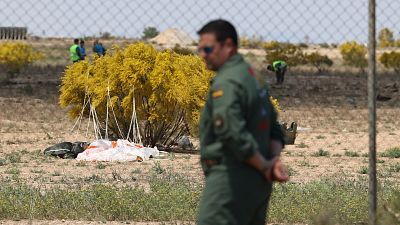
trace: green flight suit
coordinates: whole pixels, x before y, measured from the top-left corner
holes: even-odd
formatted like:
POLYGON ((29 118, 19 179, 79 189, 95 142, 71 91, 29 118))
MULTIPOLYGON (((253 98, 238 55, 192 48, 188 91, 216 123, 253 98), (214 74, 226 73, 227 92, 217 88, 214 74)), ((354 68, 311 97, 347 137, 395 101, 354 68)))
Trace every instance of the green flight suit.
POLYGON ((219 70, 212 81, 206 104, 201 115, 200 128, 200 145, 202 166, 206 177, 206 182, 200 203, 198 223, 202 225, 208 224, 212 225, 227 224, 232 225, 265 224, 267 206, 272 189, 272 183, 266 181, 263 175, 258 171, 244 162, 250 156, 257 150, 267 159, 274 158, 269 147, 271 139, 280 140, 283 144, 283 134, 277 121, 277 116, 269 99, 269 95, 266 88, 259 87, 253 71, 240 54, 236 54, 229 59, 219 70), (211 162, 215 165, 211 166, 205 162, 211 162))

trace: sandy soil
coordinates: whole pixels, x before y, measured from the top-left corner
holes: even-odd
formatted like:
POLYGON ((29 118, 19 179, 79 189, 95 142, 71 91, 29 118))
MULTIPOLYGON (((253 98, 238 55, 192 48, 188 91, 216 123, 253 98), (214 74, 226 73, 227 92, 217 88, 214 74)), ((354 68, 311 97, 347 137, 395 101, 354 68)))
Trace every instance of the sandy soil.
MULTIPOLYGON (((104 163, 101 167, 95 162, 78 163, 75 159, 61 159, 44 157, 42 151, 47 147, 63 141, 92 141, 91 128, 86 136, 86 123, 83 123, 80 130, 71 131, 74 122, 69 119, 65 110, 57 106, 57 84, 43 84, 33 87, 33 92, 27 95, 25 86, 10 85, 3 88, 0 97, 0 158, 5 158, 9 153, 20 152, 21 162, 0 166, 0 180, 11 182, 17 177, 10 170, 16 167, 21 171, 17 178, 35 186, 70 185, 85 183, 94 180, 107 183, 138 184, 145 185, 149 174, 157 161, 168 171, 179 173, 199 181, 203 179, 198 155, 184 154, 173 154, 144 162, 104 163)), ((360 172, 362 168, 368 166, 368 159, 366 155, 368 151, 368 117, 365 96, 359 93, 364 91, 362 86, 363 78, 330 78, 322 77, 306 78, 300 76, 289 79, 284 86, 271 86, 271 93, 279 99, 283 110, 280 115, 280 120, 289 123, 295 120, 300 128, 295 144, 286 146, 282 158, 289 165, 293 182, 305 182, 333 176, 347 177, 368 176, 360 172), (329 151, 329 156, 314 157, 319 150, 329 151), (346 156, 346 151, 357 153, 358 157, 346 156), (337 87, 345 93, 341 95, 337 87), (294 82, 301 85, 295 88, 294 82)), ((400 109, 397 105, 398 93, 397 91, 389 102, 378 102, 377 147, 378 154, 390 148, 399 147, 400 125, 398 118, 400 109)), ((379 176, 386 179, 400 179, 400 173, 389 172, 390 167, 400 162, 400 159, 379 158, 378 163, 379 176)), ((382 83, 382 87, 388 84, 382 83)))
MULTIPOLYGON (((0 160, 19 153, 20 157, 15 162, 0 166, 0 183, 23 182, 36 187, 73 186, 89 185, 95 182, 119 185, 139 185, 147 188, 149 176, 153 171, 156 161, 169 172, 178 173, 203 183, 203 176, 199 163, 199 156, 194 154, 172 154, 143 162, 112 163, 102 162, 100 167, 96 162, 80 163, 73 159, 60 159, 43 156, 43 149, 62 141, 93 141, 93 136, 90 131, 86 136, 86 123, 83 123, 80 130, 71 131, 74 121, 69 120, 65 109, 61 109, 57 104, 57 83, 52 82, 46 83, 35 83, 35 76, 28 83, 3 85, 0 91, 0 160), (16 168, 20 173, 15 173, 16 168)), ((287 145, 282 155, 283 160, 289 167, 292 182, 307 182, 334 177, 352 180, 363 176, 366 180, 368 175, 363 173, 364 168, 368 167, 368 124, 368 112, 366 106, 366 78, 358 77, 292 76, 288 78, 283 86, 271 85, 271 94, 279 100, 283 110, 280 114, 280 120, 289 123, 296 120, 299 130, 295 145, 287 145), (320 150, 327 151, 330 155, 318 157, 314 155, 320 150), (357 156, 352 158, 350 153, 357 156)), ((385 88, 396 84, 400 87, 400 77, 382 77, 379 84, 379 90, 391 96, 390 100, 382 102, 378 100, 377 125, 377 150, 378 154, 390 148, 400 147, 400 108, 399 103, 400 95, 398 91, 387 92, 385 88)), ((391 168, 400 163, 400 158, 394 159, 378 156, 378 179, 383 180, 400 181, 400 172, 394 172, 391 168)), ((102 224, 102 222, 82 221, 2 221, 1 224, 102 224)), ((273 83, 273 77, 267 77, 267 81, 273 83)), ((123 222, 108 222, 105 224, 120 224, 123 222)), ((134 224, 159 224, 157 223, 130 223, 134 224)))

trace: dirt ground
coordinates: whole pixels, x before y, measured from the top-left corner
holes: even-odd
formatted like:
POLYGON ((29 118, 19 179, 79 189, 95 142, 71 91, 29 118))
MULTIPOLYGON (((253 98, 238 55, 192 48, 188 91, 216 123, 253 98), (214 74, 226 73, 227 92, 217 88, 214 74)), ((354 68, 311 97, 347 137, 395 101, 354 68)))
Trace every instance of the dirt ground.
MULTIPOLYGON (((146 186, 148 177, 158 162, 167 171, 181 174, 202 182, 203 177, 199 163, 199 156, 195 154, 170 154, 143 162, 115 163, 79 162, 73 159, 58 159, 43 156, 43 149, 62 141, 93 141, 93 136, 90 131, 86 136, 86 124, 78 131, 70 132, 74 122, 69 119, 65 109, 61 109, 57 104, 58 98, 58 77, 43 77, 31 75, 30 79, 2 85, 0 92, 0 159, 7 159, 19 152, 19 157, 11 163, 0 166, 0 183, 24 182, 34 186, 44 187, 87 184, 92 182, 117 184, 140 185, 146 186)), ((283 111, 280 114, 280 121, 289 123, 296 120, 300 129, 294 145, 287 145, 282 157, 289 167, 292 182, 306 182, 323 179, 325 177, 342 177, 352 179, 361 176, 367 177, 365 170, 368 165, 368 124, 368 117, 366 91, 366 78, 358 76, 308 76, 292 75, 286 77, 286 83, 281 86, 271 85, 271 95, 279 99, 283 111), (317 151, 327 152, 328 155, 318 156, 317 151)), ((399 139, 400 135, 400 94, 398 90, 400 86, 400 76, 388 76, 379 78, 379 92, 392 98, 386 101, 378 101, 377 124, 377 149, 378 155, 389 148, 400 147, 399 139)), ((378 178, 399 181, 400 173, 392 170, 393 166, 399 165, 400 160, 379 156, 377 165, 378 171, 378 178)), ((266 80, 273 84, 273 76, 268 76, 266 80)))
MULTIPOLYGON (((108 162, 79 162, 73 159, 61 159, 43 156, 43 149, 62 141, 92 141, 94 137, 89 130, 86 136, 86 122, 79 130, 71 131, 74 122, 68 118, 66 111, 58 106, 58 94, 59 76, 38 74, 13 80, 12 83, 0 85, 0 184, 24 183, 41 188, 82 186, 91 184, 136 185, 147 188, 150 175, 159 165, 168 172, 174 172, 203 183, 203 176, 199 163, 199 156, 195 154, 168 154, 158 158, 143 162, 128 162, 124 163, 108 162), (9 163, 4 163, 6 158, 9 163)), ((287 145, 282 155, 283 160, 289 167, 291 182, 302 183, 335 177, 353 180, 361 178, 367 179, 366 169, 368 165, 368 122, 366 78, 359 76, 334 76, 298 75, 288 74, 284 85, 280 86, 274 85, 273 74, 268 74, 265 80, 271 84, 271 94, 279 100, 281 108, 280 121, 290 123, 294 121, 298 123, 299 131, 294 145, 287 145)), ((400 91, 400 76, 383 76, 378 79, 378 93, 389 98, 384 101, 378 101, 377 121, 377 149, 378 155, 389 148, 400 147, 400 91)), ((30 220, 0 221, 4 225, 23 224, 135 224, 139 225, 178 224, 195 224, 192 222, 160 223, 156 222, 88 221, 56 220, 52 221, 30 220)), ((395 182, 400 182, 400 173, 397 169, 400 165, 400 158, 378 157, 378 181, 388 180, 395 182)))

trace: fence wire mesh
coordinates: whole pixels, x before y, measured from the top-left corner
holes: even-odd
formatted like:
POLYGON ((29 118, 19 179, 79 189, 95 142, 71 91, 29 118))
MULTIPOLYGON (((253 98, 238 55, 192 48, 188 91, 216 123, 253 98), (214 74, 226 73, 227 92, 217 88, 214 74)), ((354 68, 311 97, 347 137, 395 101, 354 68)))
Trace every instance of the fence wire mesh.
MULTIPOLYGON (((65 38, 77 38, 91 40, 85 44, 90 47, 92 38, 101 38, 108 48, 113 44, 120 44, 125 40, 138 40, 151 37, 157 32, 164 34, 152 41, 170 47, 176 44, 183 46, 193 46, 197 40, 196 31, 210 19, 224 18, 232 22, 238 30, 244 52, 250 55, 265 56, 265 43, 273 41, 292 43, 305 48, 304 52, 318 52, 331 58, 335 62, 333 68, 339 68, 343 65, 340 53, 337 47, 347 41, 356 41, 360 44, 366 46, 368 34, 368 4, 367 0, 347 1, 308 0, 298 1, 283 0, 278 2, 257 0, 248 2, 242 1, 185 1, 181 0, 165 1, 129 1, 125 0, 117 1, 102 0, 92 1, 54 1, 46 0, 38 1, 4 0, 0 2, 0 15, 1 39, 27 38, 33 41, 46 38, 55 42, 59 40, 59 44, 48 47, 49 43, 44 46, 44 41, 36 43, 38 48, 42 48, 48 56, 43 64, 62 65, 69 62, 68 53, 64 50, 72 41, 65 38), (15 32, 6 32, 10 27, 14 27, 15 32)), ((389 46, 395 47, 400 44, 398 40, 399 32, 396 28, 400 21, 400 17, 396 13, 400 8, 400 3, 394 1, 384 0, 377 3, 377 24, 378 30, 383 30, 383 38, 390 42, 389 46)), ((265 63, 264 57, 257 57, 251 60, 260 67, 265 63)))
MULTIPOLYGON (((234 23, 242 37, 254 37, 263 40, 273 40, 298 43, 339 43, 350 40, 357 40, 363 43, 367 42, 367 32, 368 4, 367 0, 345 1, 309 0, 295 1, 285 0, 277 2, 256 0, 248 2, 242 1, 185 1, 181 0, 163 1, 129 1, 125 0, 115 1, 104 0, 88 1, 73 0, 69 1, 56 1, 44 0, 40 1, 2 0, 0 4, 2 26, 28 27, 30 36, 53 37, 83 37, 109 34, 115 37, 140 38, 145 27, 153 26, 162 31, 168 28, 174 27, 189 33, 192 37, 196 37, 195 32, 207 21, 214 18, 224 18, 234 23)), ((394 31, 400 19, 396 12, 400 9, 400 2, 385 0, 378 2, 377 11, 378 18, 377 22, 378 28, 388 27, 394 31)))
MULTIPOLYGON (((368 0, 349 1, 339 0, 266 1, 262 0, 247 1, 185 1, 181 0, 163 1, 149 0, 145 1, 111 0, 83 1, 74 0, 66 1, 50 1, 2 0, 0 4, 0 35, 2 43, 16 39, 22 39, 43 53, 45 57, 34 64, 32 68, 19 72, 26 75, 40 74, 55 75, 61 75, 66 65, 71 64, 68 50, 74 38, 86 40, 87 55, 92 55, 92 44, 95 39, 100 40, 108 50, 114 45, 123 45, 143 40, 160 48, 172 48, 177 45, 196 52, 197 32, 208 20, 223 18, 232 22, 238 30, 240 41, 240 51, 253 65, 261 78, 272 85, 271 92, 278 97, 284 110, 293 106, 330 107, 343 105, 354 108, 365 108, 367 99, 366 70, 366 48, 368 37, 368 0), (275 86, 275 75, 265 69, 273 60, 287 58, 289 66, 284 86, 275 86), (341 54, 343 43, 355 41, 353 48, 347 46, 347 57, 341 54), (309 57, 315 52, 317 59, 309 57)), ((397 50, 400 45, 399 27, 400 17, 396 12, 400 10, 400 2, 383 0, 377 3, 378 60, 382 54, 397 50)), ((384 106, 399 106, 398 87, 399 76, 393 74, 400 72, 400 67, 394 56, 385 63, 379 63, 378 71, 389 75, 379 78, 378 100, 382 100, 384 106)))
MULTIPOLYGON (((338 51, 331 51, 326 49, 334 48, 345 42, 354 40, 363 45, 367 44, 368 30, 368 4, 367 0, 347 1, 308 0, 298 1, 283 0, 278 2, 257 0, 248 2, 242 1, 185 1, 181 0, 165 1, 129 1, 125 0, 117 1, 102 0, 92 1, 54 1, 46 0, 38 1, 4 0, 0 2, 0 27, 20 27, 27 28, 27 38, 33 40, 44 38, 77 38, 88 39, 92 38, 113 39, 107 45, 117 43, 122 40, 142 39, 144 37, 151 37, 155 31, 163 32, 171 28, 176 28, 154 41, 164 44, 188 46, 196 43, 197 38, 196 31, 210 19, 223 18, 232 22, 236 27, 242 40, 242 47, 262 50, 250 52, 263 54, 263 42, 274 41, 306 45, 312 46, 304 51, 318 51, 326 54, 328 50, 333 59, 341 57, 338 51), (145 28, 155 28, 155 30, 149 30, 144 34, 145 28)), ((377 21, 378 30, 388 28, 385 37, 393 42, 393 46, 400 44, 397 40, 399 32, 395 29, 400 20, 396 12, 400 9, 400 3, 387 0, 378 2, 377 21)), ((61 56, 55 52, 58 46, 54 46, 53 59, 48 63, 57 63, 64 64, 68 62, 68 52, 61 56)), ((13 38, 13 34, 8 36, 3 35, 4 39, 13 38)), ((52 51, 47 54, 52 56, 52 51)))
MULTIPOLYGON (((102 42, 107 50, 111 50, 113 45, 125 45, 144 40, 160 49, 180 46, 196 53, 198 37, 196 33, 205 23, 213 19, 224 18, 236 26, 240 40, 240 51, 256 70, 259 78, 270 85, 271 95, 278 99, 282 110, 280 117, 283 122, 297 122, 299 129, 296 146, 288 149, 298 151, 294 155, 299 157, 314 155, 320 156, 329 151, 331 156, 348 156, 354 153, 360 156, 368 152, 367 78, 368 0, 254 0, 250 1, 196 0, 172 0, 168 1, 150 0, 96 0, 90 1, 71 0, 0 0, 0 45, 10 42, 27 43, 44 54, 44 58, 10 77, 6 65, 0 65, 2 79, 1 100, 3 109, 0 113, 1 132, 17 131, 25 126, 18 121, 33 121, 39 125, 45 120, 53 121, 54 133, 71 124, 57 105, 60 79, 66 67, 72 64, 68 54, 74 38, 85 40, 88 56, 93 55, 92 44, 96 39, 102 42), (275 74, 265 68, 274 61, 283 58, 288 61, 289 68, 282 86, 275 84, 275 74), (13 98, 36 98, 43 102, 38 105, 26 105, 19 107, 20 101, 13 98), (12 126, 10 121, 14 121, 18 125, 12 126), (30 110, 42 112, 32 114, 30 110)), ((379 0, 376 7, 378 79, 377 87, 378 115, 378 153, 398 145, 400 102, 400 26, 400 1, 379 0)), ((73 137, 65 134, 50 133, 48 125, 40 125, 41 130, 37 135, 47 141, 38 143, 40 149, 52 139, 60 140, 73 137)), ((328 168, 337 164, 334 159, 325 166, 318 165, 325 174, 333 174, 328 168)), ((299 172, 299 180, 313 179, 304 172, 299 172)), ((363 163, 357 162, 356 173, 362 173, 363 163)), ((302 171, 299 164, 293 170, 302 171)), ((2 149, 6 149, 6 144, 1 144, 2 149)), ((25 124, 28 130, 34 128, 25 124)), ((400 179, 398 173, 393 179, 400 179)), ((38 137, 26 137, 33 140, 38 137)))
MULTIPOLYGON (((306 0, 298 1, 284 0, 279 2, 270 0, 238 1, 185 1, 181 0, 163 1, 149 0, 145 1, 111 0, 81 1, 76 0, 64 1, 54 1, 46 0, 36 1, 14 0, 2 0, 0 4, 0 36, 4 41, 15 39, 26 39, 32 45, 44 53, 45 57, 36 64, 41 65, 59 66, 59 70, 71 62, 68 49, 75 37, 86 41, 87 54, 92 55, 92 42, 98 38, 109 50, 114 44, 124 45, 140 40, 144 40, 161 48, 171 48, 177 45, 188 48, 196 53, 197 37, 196 31, 209 20, 223 18, 232 22, 237 28, 240 39, 241 51, 245 56, 261 74, 268 74, 265 69, 266 65, 279 58, 286 58, 289 62, 289 73, 305 74, 316 74, 365 73, 367 67, 366 54, 368 35, 368 0, 351 1, 337 0, 306 0), (341 53, 341 45, 354 40, 357 46, 348 46, 347 60, 341 53), (295 54, 290 53, 290 48, 277 53, 277 49, 287 47, 290 43, 296 47, 295 54), (362 55, 356 58, 353 51, 357 51, 362 55), (303 56, 318 53, 315 58, 303 56), (301 54, 301 59, 297 57, 297 53, 301 54)), ((400 1, 381 0, 377 4, 378 57, 400 47, 400 39, 398 27, 400 16, 396 13, 400 8, 400 1)), ((400 68, 396 63, 388 65, 379 64, 378 72, 399 72, 400 68)), ((275 76, 266 76, 271 83, 275 76)), ((332 84, 338 82, 331 78, 332 84)), ((362 87, 360 92, 367 92, 362 87)), ((312 89, 309 84, 307 88, 312 89)))

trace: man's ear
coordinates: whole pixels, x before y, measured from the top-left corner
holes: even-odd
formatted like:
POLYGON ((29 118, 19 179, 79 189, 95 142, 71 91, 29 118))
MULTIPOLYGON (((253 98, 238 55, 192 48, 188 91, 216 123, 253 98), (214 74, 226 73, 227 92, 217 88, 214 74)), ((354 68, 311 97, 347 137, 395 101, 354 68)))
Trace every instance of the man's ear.
POLYGON ((226 49, 229 53, 230 54, 234 53, 234 50, 237 48, 235 44, 234 44, 232 39, 231 38, 227 38, 225 41, 225 47, 226 49))

